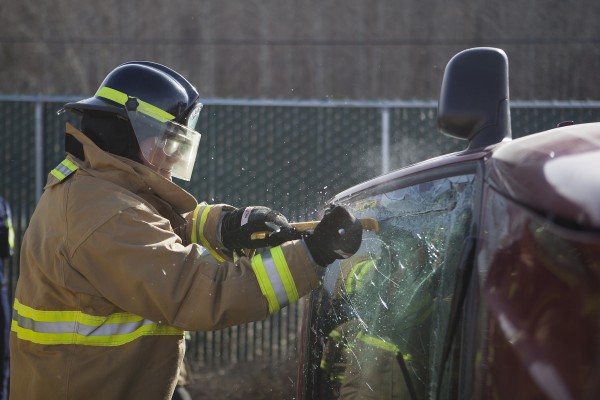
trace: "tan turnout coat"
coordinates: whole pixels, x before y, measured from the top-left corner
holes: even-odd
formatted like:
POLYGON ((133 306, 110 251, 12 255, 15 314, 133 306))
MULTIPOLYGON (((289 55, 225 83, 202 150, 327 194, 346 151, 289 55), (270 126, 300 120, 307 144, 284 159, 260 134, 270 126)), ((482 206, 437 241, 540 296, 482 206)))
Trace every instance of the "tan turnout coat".
MULTIPOLYGON (((11 400, 124 399, 170 399, 184 352, 183 331, 212 330, 266 318, 274 310, 257 268, 264 261, 243 257, 235 264, 221 249, 219 229, 221 216, 227 205, 199 205, 188 192, 139 163, 104 152, 79 131, 68 124, 66 131, 84 144, 85 162, 70 155, 66 158, 79 168, 63 179, 59 173, 50 174, 44 191, 23 239, 19 280, 17 285, 11 337, 11 400)), ((278 247, 277 265, 287 288, 295 290, 292 301, 306 294, 320 284, 314 265, 303 242, 293 241, 278 247)))

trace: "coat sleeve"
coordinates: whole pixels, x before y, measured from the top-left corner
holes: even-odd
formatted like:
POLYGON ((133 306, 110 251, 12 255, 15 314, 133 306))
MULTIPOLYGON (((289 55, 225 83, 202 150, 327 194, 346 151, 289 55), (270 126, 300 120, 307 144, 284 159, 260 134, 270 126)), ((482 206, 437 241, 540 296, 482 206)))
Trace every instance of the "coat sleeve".
POLYGON ((221 222, 224 214, 228 211, 235 210, 235 207, 225 204, 210 205, 204 202, 199 204, 194 211, 185 216, 186 222, 186 227, 187 243, 194 243, 199 244, 209 251, 214 258, 219 262, 227 260, 231 260, 231 254, 223 246, 221 240, 221 222))
MULTIPOLYGON (((271 249, 252 258, 242 257, 235 263, 227 260, 219 261, 196 243, 184 247, 179 237, 171 231, 169 222, 145 206, 127 209, 115 215, 72 248, 64 275, 67 286, 90 285, 101 296, 120 309, 154 321, 162 321, 181 330, 212 330, 263 319, 267 316, 308 293, 320 284, 315 264, 311 260, 302 241, 294 241, 271 249)), ((209 210, 205 224, 212 224, 220 210, 216 208, 209 210)))

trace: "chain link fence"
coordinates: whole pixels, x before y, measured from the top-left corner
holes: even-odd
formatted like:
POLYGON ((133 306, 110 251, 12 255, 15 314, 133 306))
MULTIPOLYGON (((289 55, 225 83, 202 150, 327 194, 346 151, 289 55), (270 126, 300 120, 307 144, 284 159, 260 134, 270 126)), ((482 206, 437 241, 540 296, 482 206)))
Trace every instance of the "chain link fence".
MULTIPOLYGON (((191 182, 178 182, 199 200, 214 203, 224 202, 240 207, 248 205, 265 205, 284 213, 290 221, 313 220, 325 201, 343 189, 385 172, 439 155, 464 149, 466 142, 443 136, 436 129, 436 102, 305 102, 245 100, 206 100, 198 127, 203 136, 191 182)), ((67 114, 57 115, 56 111, 70 98, 50 97, 0 96, 0 138, 3 144, 0 182, 0 192, 11 204, 17 237, 16 246, 20 247, 21 239, 44 185, 47 173, 64 158, 64 126, 67 121, 77 124, 75 118, 67 114)), ((200 332, 192 334, 189 356, 204 364, 227 363, 249 360, 259 356, 282 357, 295 342, 301 313, 301 305, 294 305, 263 321, 214 332, 200 332)), ((513 102, 511 110, 513 138, 553 128, 560 122, 570 120, 579 123, 600 121, 600 102, 513 102)), ((19 252, 7 264, 8 289, 12 295, 18 274, 19 252)))

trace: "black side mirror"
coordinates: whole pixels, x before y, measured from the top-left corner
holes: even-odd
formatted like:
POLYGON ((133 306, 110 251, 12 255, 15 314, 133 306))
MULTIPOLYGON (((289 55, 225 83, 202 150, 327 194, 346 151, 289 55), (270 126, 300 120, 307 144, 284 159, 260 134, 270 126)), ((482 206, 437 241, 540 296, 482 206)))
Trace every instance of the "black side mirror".
POLYGON ((512 138, 510 117, 508 68, 508 60, 504 51, 496 48, 483 47, 464 50, 453 57, 447 64, 443 79, 438 106, 438 128, 443 134, 469 141, 469 149, 485 147, 512 138))

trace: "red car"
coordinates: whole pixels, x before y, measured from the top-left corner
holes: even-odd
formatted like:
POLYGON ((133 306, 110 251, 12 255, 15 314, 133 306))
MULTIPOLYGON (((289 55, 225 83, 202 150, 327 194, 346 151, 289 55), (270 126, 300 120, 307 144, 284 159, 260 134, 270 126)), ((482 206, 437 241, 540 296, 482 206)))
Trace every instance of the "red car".
POLYGON ((571 124, 511 141, 507 57, 501 49, 477 48, 463 51, 452 58, 446 67, 438 109, 438 123, 441 133, 467 140, 469 149, 415 164, 350 188, 334 197, 331 202, 348 206, 358 218, 374 218, 379 225, 377 230, 365 231, 360 251, 350 259, 332 265, 324 271, 322 290, 312 294, 305 310, 301 339, 297 399, 600 399, 600 123, 571 124))

